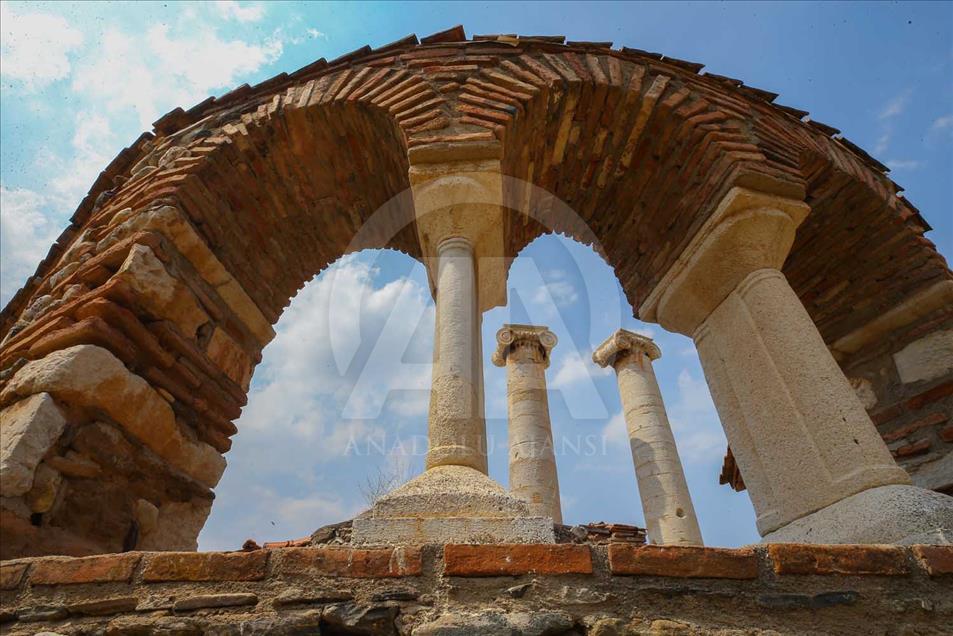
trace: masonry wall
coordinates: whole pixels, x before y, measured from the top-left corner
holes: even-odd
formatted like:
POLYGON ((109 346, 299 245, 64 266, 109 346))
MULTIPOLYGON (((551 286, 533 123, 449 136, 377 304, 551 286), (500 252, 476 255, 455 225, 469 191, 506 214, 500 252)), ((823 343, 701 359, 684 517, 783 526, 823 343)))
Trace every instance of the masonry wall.
POLYGON ((77 558, 47 557, 3 562, 0 566, 0 628, 4 633, 115 634, 482 634, 858 634, 948 634, 953 621, 953 547, 835 546, 775 545, 741 549, 685 548, 615 544, 600 546, 560 545, 486 546, 454 545, 396 549, 294 548, 227 553, 126 553, 77 558))
POLYGON ((842 367, 898 463, 910 473, 915 485, 953 495, 953 307, 947 307, 892 333, 842 362, 842 367))

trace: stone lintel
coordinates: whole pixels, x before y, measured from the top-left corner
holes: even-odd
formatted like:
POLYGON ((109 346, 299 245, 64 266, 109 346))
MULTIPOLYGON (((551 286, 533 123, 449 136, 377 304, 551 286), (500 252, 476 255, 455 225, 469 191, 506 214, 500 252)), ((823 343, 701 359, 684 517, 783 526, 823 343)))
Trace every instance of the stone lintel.
POLYGON ((505 367, 507 356, 518 343, 529 343, 537 345, 542 355, 543 364, 548 367, 550 360, 550 353, 559 340, 546 326, 539 326, 519 324, 505 324, 496 334, 498 346, 491 359, 495 366, 505 367))
POLYGON ((601 367, 613 366, 617 359, 628 352, 641 352, 648 356, 650 360, 658 359, 662 353, 657 345, 651 338, 623 329, 619 329, 596 348, 592 355, 593 362, 601 367))
POLYGON ((669 330, 691 336, 695 329, 749 273, 766 268, 780 269, 794 242, 796 229, 810 212, 809 206, 803 202, 734 186, 728 193, 669 270, 664 275, 640 307, 638 313, 642 320, 656 322, 669 330))

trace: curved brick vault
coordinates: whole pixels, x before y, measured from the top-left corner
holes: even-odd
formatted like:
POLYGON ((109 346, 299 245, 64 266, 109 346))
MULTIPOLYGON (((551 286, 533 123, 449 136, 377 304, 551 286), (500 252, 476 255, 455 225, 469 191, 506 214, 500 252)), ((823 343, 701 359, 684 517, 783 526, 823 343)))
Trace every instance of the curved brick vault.
MULTIPOLYGON (((597 245, 637 308, 730 188, 742 186, 805 201, 813 211, 800 228, 784 272, 846 371, 878 354, 890 337, 897 346, 950 324, 950 308, 934 302, 912 316, 903 307, 913 299, 949 294, 951 272, 924 233, 929 227, 873 158, 803 111, 774 103, 776 95, 725 77, 700 73, 702 65, 604 43, 566 42, 560 37, 479 36, 468 41, 460 27, 419 40, 415 37, 308 66, 165 115, 103 171, 38 270, 1 313, 3 405, 16 418, 44 418, 47 441, 23 463, 28 474, 21 492, 3 493, 4 555, 191 548, 212 500, 254 367, 284 307, 307 281, 349 250, 389 247, 420 258, 412 202, 407 198, 409 166, 452 144, 473 158, 498 157, 508 181, 504 241, 510 257, 539 235, 554 230, 597 245), (553 193, 579 216, 563 215, 538 193, 553 193), (900 320, 877 322, 899 310, 900 320)), ((874 385, 879 408, 913 395, 894 378, 874 385)), ((914 388, 949 400, 950 374, 914 388)), ((878 422, 905 422, 905 412, 878 422)))

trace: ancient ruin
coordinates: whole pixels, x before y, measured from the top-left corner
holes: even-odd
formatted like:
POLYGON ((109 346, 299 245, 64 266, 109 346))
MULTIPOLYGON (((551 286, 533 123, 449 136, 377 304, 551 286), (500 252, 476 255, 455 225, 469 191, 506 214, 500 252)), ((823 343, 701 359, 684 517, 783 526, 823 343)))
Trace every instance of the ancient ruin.
POLYGON ((701 72, 703 65, 607 43, 509 35, 473 36, 459 28, 357 51, 167 113, 104 169, 45 259, 0 315, 0 484, 0 621, 9 633, 327 633, 502 634, 849 633, 862 621, 888 623, 900 633, 939 633, 953 621, 953 497, 953 273, 924 233, 930 229, 881 164, 827 125, 739 80, 701 72), (426 470, 343 527, 318 533, 311 539, 221 553, 194 553, 255 368, 283 310, 303 284, 343 255, 366 248, 395 248, 427 266, 437 311, 426 470), (499 332, 496 363, 507 366, 511 441, 510 491, 487 477, 481 327, 483 311, 506 303, 506 275, 512 259, 535 237, 555 231, 595 247, 614 270, 639 318, 693 338, 730 445, 721 481, 749 492, 765 545, 734 550, 704 547, 651 364, 659 349, 636 333, 614 333, 592 357, 617 372, 651 544, 633 527, 560 527, 558 479, 551 451, 544 373, 555 338, 542 326, 508 325, 499 332))

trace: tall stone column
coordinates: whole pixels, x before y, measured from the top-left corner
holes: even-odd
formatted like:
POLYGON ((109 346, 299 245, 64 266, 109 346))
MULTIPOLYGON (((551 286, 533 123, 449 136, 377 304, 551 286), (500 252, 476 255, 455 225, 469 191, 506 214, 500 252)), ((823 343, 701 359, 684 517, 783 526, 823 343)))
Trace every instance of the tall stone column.
POLYGON ((505 303, 505 266, 499 145, 491 144, 437 144, 432 148, 420 147, 411 152, 410 180, 412 187, 416 229, 436 302, 434 361, 429 414, 429 446, 424 473, 376 501, 370 510, 358 516, 353 522, 352 541, 359 544, 490 543, 553 543, 555 538, 552 518, 534 514, 530 507, 487 476, 484 408, 481 327, 481 312, 505 303))
POLYGON ((426 468, 449 465, 469 466, 485 474, 487 470, 485 427, 483 416, 482 363, 481 320, 477 305, 475 264, 472 244, 466 238, 457 237, 447 239, 437 246, 437 282, 434 354, 429 416, 429 448, 426 459, 426 468))
POLYGON ((532 514, 551 518, 557 523, 562 523, 560 496, 548 403, 545 372, 549 365, 551 349, 557 344, 557 337, 545 327, 538 326, 507 324, 497 332, 498 347, 492 358, 494 365, 507 368, 508 433, 509 443, 509 489, 512 494, 527 503, 532 514))
POLYGON ((621 328, 594 351, 592 360, 601 367, 612 366, 616 373, 648 535, 654 544, 703 545, 703 541, 675 442, 651 362, 661 356, 660 349, 652 340, 621 328))
POLYGON ((758 529, 766 542, 867 543, 949 542, 953 534, 953 498, 910 486, 910 478, 895 462, 805 309, 780 270, 794 240, 795 229, 810 211, 804 203, 735 187, 641 306, 640 317, 694 338, 709 387, 756 512, 758 529))

